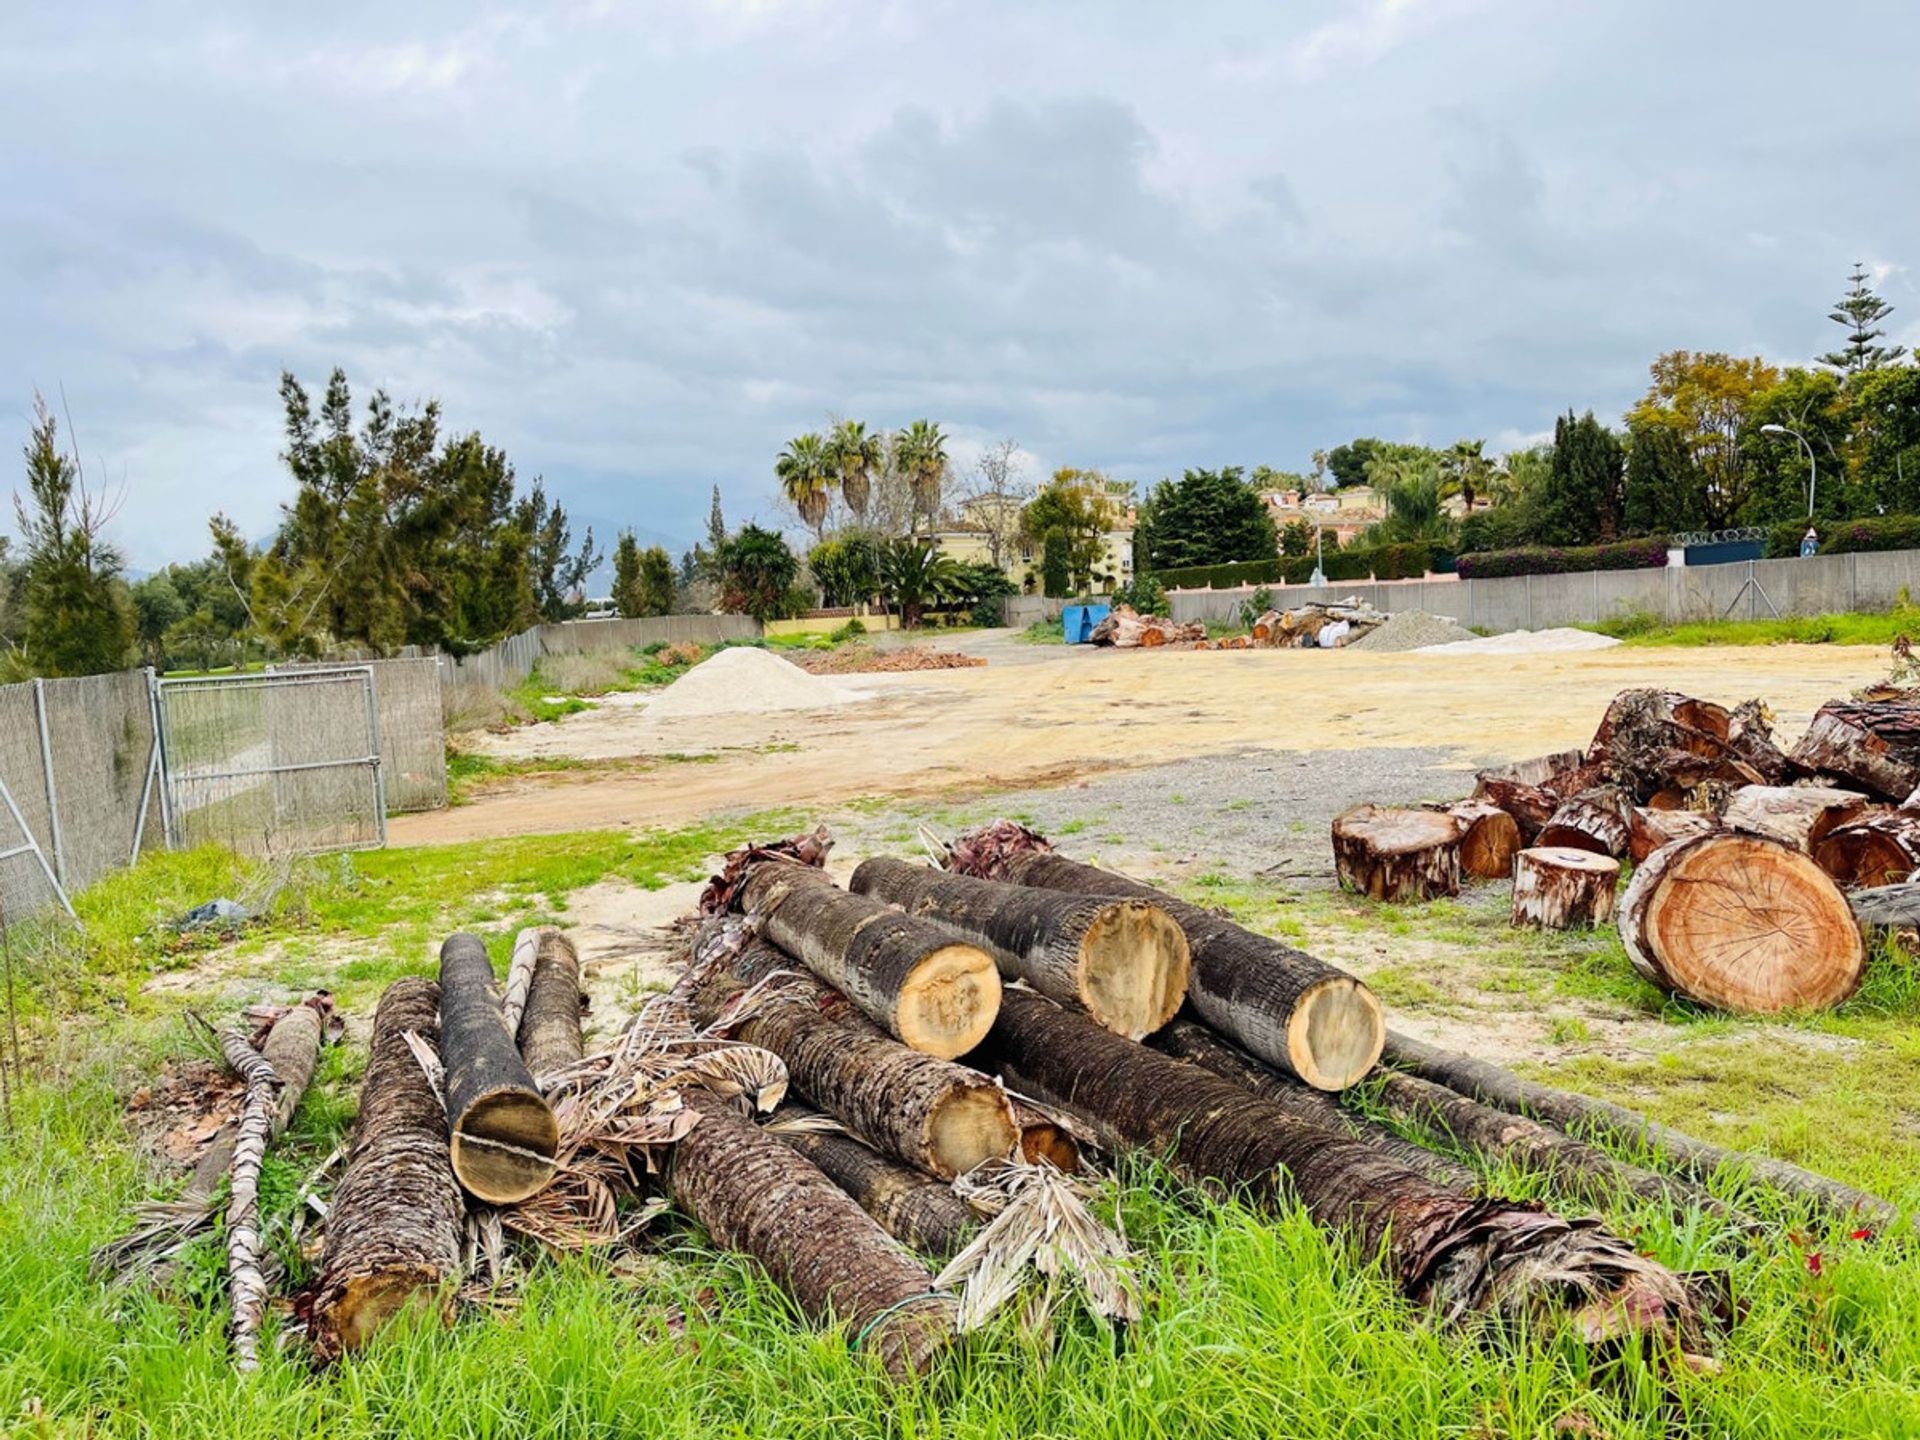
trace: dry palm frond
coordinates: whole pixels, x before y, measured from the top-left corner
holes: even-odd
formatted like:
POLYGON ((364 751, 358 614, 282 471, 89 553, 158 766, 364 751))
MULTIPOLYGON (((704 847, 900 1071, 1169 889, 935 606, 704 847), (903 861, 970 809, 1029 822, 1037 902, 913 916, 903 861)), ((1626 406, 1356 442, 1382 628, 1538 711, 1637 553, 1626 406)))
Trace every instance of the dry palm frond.
POLYGON ((848 1128, 832 1117, 815 1111, 788 1108, 768 1119, 761 1127, 769 1134, 823 1133, 852 1135, 848 1128))
POLYGON ((1036 1331, 1045 1325, 1059 1299, 1062 1280, 1073 1280, 1090 1312, 1107 1319, 1131 1322, 1141 1314, 1133 1254, 1123 1235, 1099 1223, 1087 1208, 1085 1189, 1050 1167, 991 1160, 953 1182, 956 1193, 994 1220, 934 1279, 938 1290, 962 1287, 957 1322, 962 1333, 979 1328, 1022 1289, 1029 1265, 1048 1282, 1025 1313, 1023 1323, 1036 1331))

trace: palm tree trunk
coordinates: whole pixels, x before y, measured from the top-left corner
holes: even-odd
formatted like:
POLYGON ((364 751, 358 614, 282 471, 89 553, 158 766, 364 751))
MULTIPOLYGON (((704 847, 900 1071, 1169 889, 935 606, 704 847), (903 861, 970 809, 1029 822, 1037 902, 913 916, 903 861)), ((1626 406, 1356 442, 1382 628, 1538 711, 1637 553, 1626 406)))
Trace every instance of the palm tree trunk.
POLYGON ((890 1159, 849 1133, 805 1126, 819 1118, 803 1106, 789 1102, 764 1130, 809 1160, 857 1203, 883 1230, 917 1252, 946 1260, 963 1248, 979 1227, 979 1217, 948 1185, 890 1159))
POLYGON ((559 1130, 552 1111, 541 1096, 505 1022, 501 994, 483 943, 471 934, 455 933, 443 943, 440 960, 441 1052, 445 1070, 446 1111, 451 1123, 450 1160, 463 1186, 478 1199, 496 1204, 516 1203, 536 1193, 553 1177, 559 1130))
POLYGON ((583 1051, 580 973, 577 953, 570 939, 555 929, 542 934, 518 1033, 519 1048, 527 1069, 544 1092, 552 1077, 581 1061, 583 1051))

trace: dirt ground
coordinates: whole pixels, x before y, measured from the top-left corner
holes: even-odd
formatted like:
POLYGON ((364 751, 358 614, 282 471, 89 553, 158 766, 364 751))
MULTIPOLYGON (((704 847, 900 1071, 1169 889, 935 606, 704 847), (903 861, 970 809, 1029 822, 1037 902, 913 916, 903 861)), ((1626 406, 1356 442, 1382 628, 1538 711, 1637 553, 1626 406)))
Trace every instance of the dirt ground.
POLYGON ((1296 651, 1168 652, 1029 645, 990 631, 958 646, 990 659, 985 668, 848 678, 873 698, 830 710, 651 721, 640 698, 629 696, 561 721, 485 738, 483 749, 501 757, 567 756, 596 759, 677 755, 713 756, 706 764, 672 764, 632 775, 558 774, 510 782, 459 808, 392 820, 389 841, 400 845, 599 828, 677 825, 728 812, 782 806, 820 807, 864 796, 954 797, 1064 785, 1099 772, 1251 750, 1326 752, 1414 746, 1451 750, 1465 764, 1519 758, 1586 742, 1608 698, 1629 685, 1666 685, 1727 704, 1758 695, 1773 708, 1785 741, 1797 736, 1819 704, 1885 673, 1885 653, 1870 647, 1632 648, 1533 655, 1442 655, 1296 651))

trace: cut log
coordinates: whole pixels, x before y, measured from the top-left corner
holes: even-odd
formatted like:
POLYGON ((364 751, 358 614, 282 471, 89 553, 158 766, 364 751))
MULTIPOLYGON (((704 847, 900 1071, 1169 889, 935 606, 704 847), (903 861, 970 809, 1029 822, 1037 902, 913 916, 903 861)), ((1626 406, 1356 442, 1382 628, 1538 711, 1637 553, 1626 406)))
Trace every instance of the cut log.
POLYGON ((850 888, 937 923, 989 949, 1008 978, 1023 980, 1043 993, 1083 1009, 1113 1032, 1136 1040, 1162 1027, 1178 1010, 1186 994, 1190 965, 1189 944, 1178 923, 1165 910, 1146 900, 1065 894, 981 879, 878 856, 862 863, 851 878, 850 888))
POLYGON ((1771 717, 1759 701, 1748 701, 1732 712, 1714 703, 1657 688, 1622 691, 1611 703, 1587 753, 1588 763, 1599 767, 1608 782, 1621 788, 1632 802, 1646 802, 1655 792, 1672 787, 1689 792, 1704 784, 1736 785, 1777 783, 1786 774, 1786 759, 1771 740, 1771 717))
POLYGON ((1721 828, 1719 820, 1709 813, 1659 805, 1660 796, 1656 795, 1649 805, 1634 808, 1628 818, 1628 855, 1637 866, 1653 852, 1677 841, 1711 833, 1721 828))
POLYGON ((959 1252, 978 1230, 979 1216, 947 1184, 886 1157, 849 1132, 812 1124, 823 1117, 790 1101, 764 1129, 811 1162, 859 1205, 884 1231, 918 1253, 946 1259, 959 1252))
POLYGON ((1920 812, 1903 809, 1868 810, 1856 818, 1829 830, 1813 847, 1812 854, 1819 867, 1845 889, 1881 886, 1904 882, 1920 870, 1920 812))
POLYGON ((1043 997, 1011 989, 994 1028, 993 1042, 1019 1069, 1077 1110, 1102 1115, 1140 1149, 1168 1157, 1175 1170, 1191 1180, 1236 1190, 1262 1206, 1280 1206, 1297 1199, 1317 1222, 1356 1241, 1362 1256, 1383 1255, 1387 1276, 1407 1295, 1449 1319, 1484 1311, 1543 1319, 1567 1307, 1576 1309, 1573 1332, 1591 1341, 1651 1331, 1697 1344, 1693 1305, 1680 1278, 1590 1222, 1569 1223, 1533 1205, 1471 1198, 1432 1181, 1369 1144, 1305 1122, 1216 1075, 1114 1036, 1043 997))
POLYGON ((502 993, 502 1012, 509 1032, 518 1036, 542 942, 547 935, 558 932, 551 927, 526 927, 517 932, 510 958, 508 974, 502 993))
POLYGON ((407 1041, 409 1031, 431 1051, 439 1041, 439 987, 430 980, 409 976, 390 985, 376 1008, 367 1066, 345 1171, 333 1197, 311 1308, 311 1329, 318 1358, 326 1362, 361 1346, 395 1313, 417 1300, 445 1319, 450 1315, 452 1282, 459 1268, 463 1202, 448 1157, 448 1128, 445 1109, 407 1041))
POLYGON ((1682 1169, 1689 1177, 1704 1184, 1722 1171, 1743 1172, 1757 1183, 1794 1198, 1813 1201, 1832 1217, 1891 1224, 1899 1213, 1891 1203, 1875 1195, 1768 1156, 1721 1147, 1679 1132, 1610 1102, 1529 1081, 1477 1057, 1445 1051, 1397 1032, 1389 1032, 1383 1060, 1395 1067, 1514 1114, 1531 1116, 1574 1136, 1600 1139, 1629 1149, 1646 1151, 1682 1169))
POLYGON ((765 937, 827 982, 890 1034, 913 1049, 947 1060, 975 1048, 988 1031, 999 1004, 1001 979, 994 961, 985 951, 928 920, 906 914, 869 896, 848 892, 811 866, 771 861, 755 865, 738 893, 737 908, 763 918, 765 937))
POLYGON ((1064 1125, 1038 1108, 1013 1097, 1012 1106, 1019 1133, 1019 1149, 1021 1157, 1030 1164, 1046 1163, 1065 1174, 1074 1174, 1081 1168, 1082 1158, 1079 1143, 1064 1125))
POLYGON ((1728 1220, 1736 1213, 1697 1184, 1616 1160, 1602 1150, 1537 1121, 1499 1109, 1418 1076, 1390 1071, 1383 1076, 1375 1098, 1395 1120, 1444 1136, 1489 1163, 1509 1163, 1525 1173, 1541 1176, 1586 1204, 1601 1208, 1613 1203, 1621 1191, 1684 1213, 1691 1210, 1728 1220))
POLYGON ((1124 876, 1054 854, 1043 838, 1009 822, 998 822, 959 838, 948 857, 955 871, 1017 884, 1077 893, 1127 896, 1151 901, 1173 915, 1188 939, 1192 959, 1187 994, 1195 1014, 1215 1031, 1270 1064, 1316 1088, 1335 1092, 1355 1083, 1374 1066, 1385 1036, 1380 1003, 1362 982, 1291 946, 1251 931, 1219 913, 1196 906, 1124 876))
MULTIPOLYGON (((724 972, 694 987, 689 1000, 696 1021, 711 1027, 748 987, 754 987, 740 1011, 743 1018, 728 1027, 737 1039, 773 1052, 785 1062, 794 1087, 872 1146, 912 1166, 950 1179, 987 1159, 1007 1157, 1019 1144, 1019 1131, 1007 1095, 977 1071, 919 1052, 894 1040, 786 954, 764 941, 750 941, 724 972)), ((706 947, 696 942, 696 964, 706 947)))
POLYGON ((676 1205, 704 1227, 716 1245, 753 1257, 816 1323, 844 1322, 853 1328, 854 1342, 874 1354, 896 1379, 926 1372, 953 1335, 953 1298, 932 1292, 932 1275, 879 1227, 860 1206, 801 1154, 747 1121, 714 1095, 694 1087, 684 1094, 701 1119, 671 1150, 666 1179, 676 1205))
POLYGON ((1387 809, 1367 804, 1347 811, 1332 821, 1332 845, 1337 874, 1344 887, 1376 900, 1391 902, 1428 899, 1459 894, 1461 871, 1459 849, 1464 823, 1452 815, 1417 809, 1387 809))
POLYGON ((449 1156, 453 1171, 470 1194, 491 1204, 514 1204, 540 1191, 554 1176, 559 1131, 554 1115, 537 1088, 504 1022, 500 990, 483 943, 473 935, 457 932, 443 943, 440 956, 440 1049, 445 1072, 446 1109, 451 1125, 449 1156))
POLYGON ((1089 632, 1089 642, 1096 646, 1112 646, 1120 648, 1159 647, 1172 643, 1189 643, 1206 640, 1205 626, 1199 623, 1179 624, 1164 617, 1140 615, 1129 606, 1119 604, 1089 632))
MULTIPOLYGON (((284 1133, 311 1082, 333 1008, 331 995, 323 991, 292 1007, 275 1019, 259 1051, 272 1067, 279 1084, 269 1139, 276 1140, 284 1133)), ((224 1126, 200 1158, 181 1198, 182 1203, 210 1199, 228 1174, 233 1160, 237 1121, 224 1126)))
POLYGON ((1920 882, 1902 882, 1856 890, 1848 895, 1850 908, 1862 924, 1891 929, 1920 929, 1920 882))
POLYGON ((1518 822, 1506 811, 1492 801, 1471 799, 1427 808, 1442 810, 1460 820, 1465 827, 1459 842, 1459 863, 1462 875, 1478 879, 1504 879, 1512 876, 1515 857, 1524 844, 1518 822))
POLYGON ((1860 792, 1819 785, 1795 786, 1750 785, 1734 792, 1723 809, 1721 820, 1727 829, 1766 836, 1810 854, 1833 828, 1851 822, 1873 803, 1860 792))
POLYGON ((1620 872, 1618 860, 1583 849, 1541 846, 1524 850, 1516 857, 1510 921, 1514 926, 1558 930, 1596 927, 1612 921, 1620 872))
POLYGON ((1628 817, 1631 807, 1624 792, 1614 787, 1594 787, 1565 800, 1538 833, 1533 843, 1539 847, 1580 849, 1617 859, 1628 853, 1629 843, 1628 817))
POLYGON ((1763 837, 1722 832, 1679 842, 1653 853, 1635 873, 1619 906, 1619 928, 1629 958, 1643 976, 1664 989, 1718 1009, 1744 1014, 1827 1007, 1847 998, 1859 984, 1866 958, 1860 930, 1837 886, 1808 856, 1763 837))
POLYGON ((1882 800, 1899 803, 1920 787, 1920 706, 1910 701, 1871 702, 1836 700, 1821 707, 1788 757, 1795 771, 1811 777, 1832 777, 1882 800))
POLYGON ((1437 1183, 1469 1194, 1480 1190, 1479 1176, 1465 1164, 1405 1139, 1376 1121, 1363 1117, 1330 1095, 1282 1075, 1193 1021, 1178 1019, 1153 1039, 1153 1047, 1241 1086, 1307 1124, 1362 1141, 1437 1183))
POLYGON ((544 1092, 550 1079, 579 1062, 583 1053, 581 1009, 582 997, 578 956, 571 939, 555 928, 542 931, 537 944, 537 956, 518 1033, 519 1048, 527 1069, 544 1092))

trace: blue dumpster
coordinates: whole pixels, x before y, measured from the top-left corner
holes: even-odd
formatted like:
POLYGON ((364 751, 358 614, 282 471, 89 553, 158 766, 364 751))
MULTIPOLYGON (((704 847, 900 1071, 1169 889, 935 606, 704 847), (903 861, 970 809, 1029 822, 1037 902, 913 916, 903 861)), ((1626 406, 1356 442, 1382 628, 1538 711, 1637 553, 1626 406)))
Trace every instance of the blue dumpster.
POLYGON ((1088 642, 1093 629, 1110 614, 1110 606, 1098 604, 1065 606, 1062 613, 1063 637, 1066 644, 1079 644, 1088 642))

